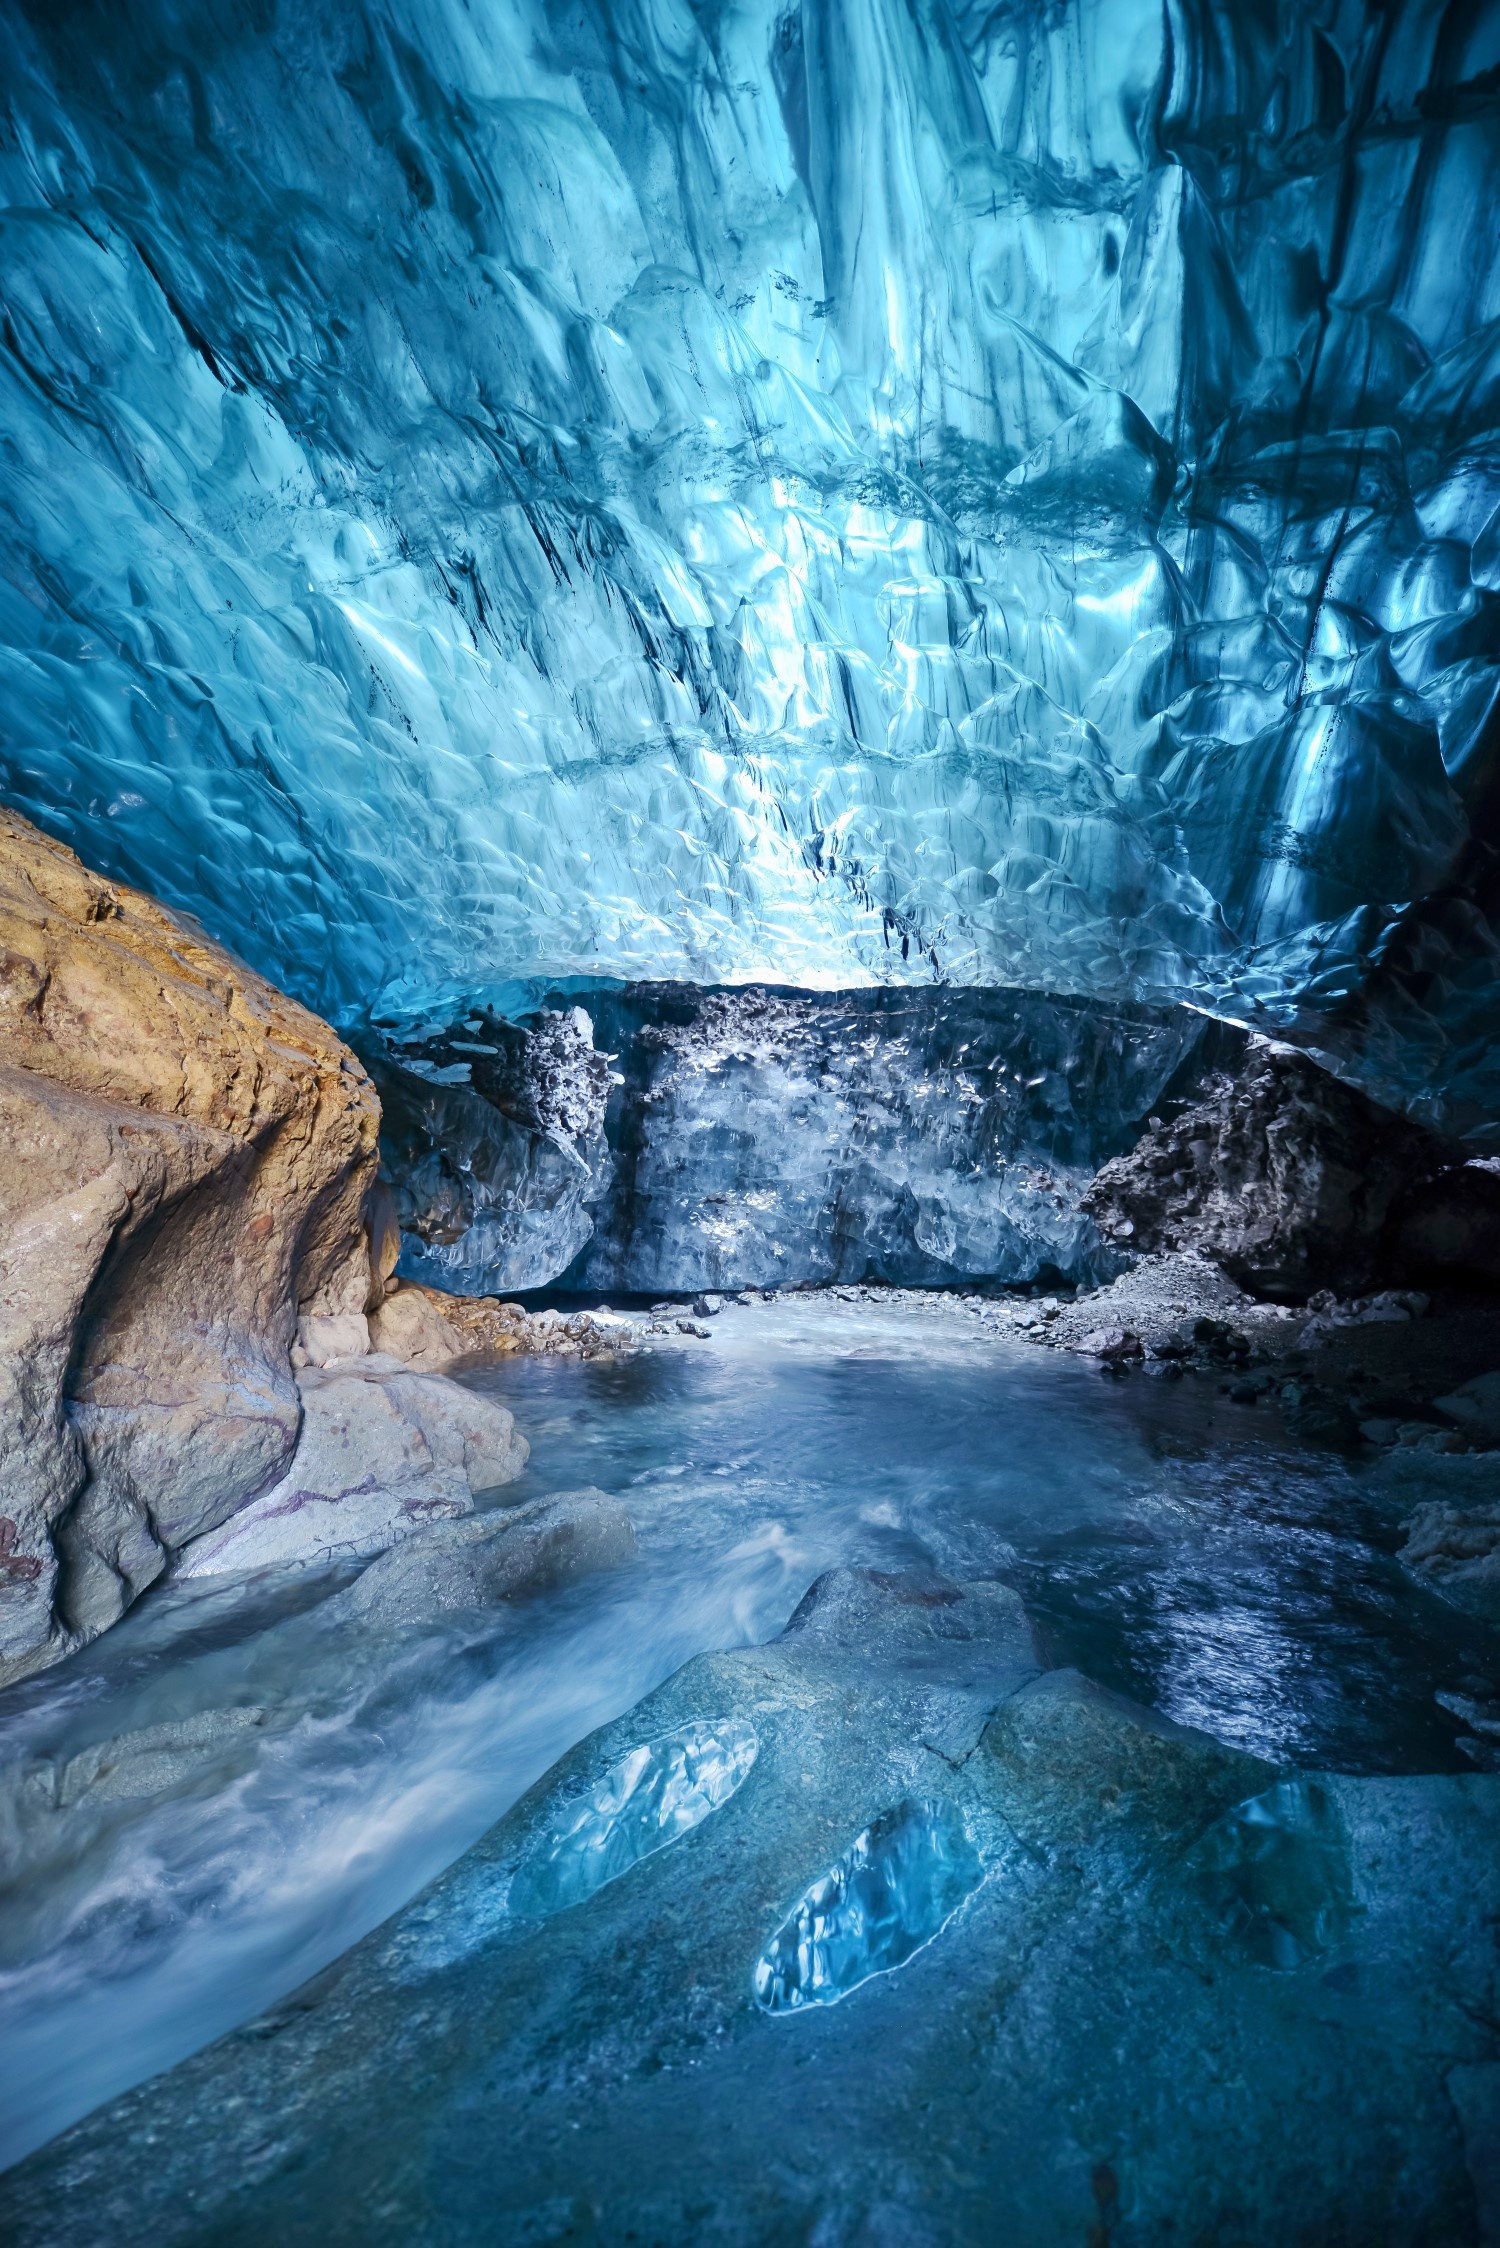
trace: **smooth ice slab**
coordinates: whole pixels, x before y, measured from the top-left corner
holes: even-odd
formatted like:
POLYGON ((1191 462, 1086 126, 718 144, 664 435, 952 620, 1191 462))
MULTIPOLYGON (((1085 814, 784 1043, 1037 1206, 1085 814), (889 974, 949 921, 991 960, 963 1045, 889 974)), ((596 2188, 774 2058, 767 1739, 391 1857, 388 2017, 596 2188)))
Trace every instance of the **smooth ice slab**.
POLYGON ((909 1799, 883 1814, 859 1835, 849 1850, 807 1890, 757 1962, 753 1978, 755 1997, 767 2012, 783 2012, 814 2004, 834 2004, 873 1976, 899 1968, 938 1934, 983 1878, 983 1868, 958 1810, 941 1799, 909 1799))
POLYGON ((631 1751, 582 1797, 570 1801, 530 1845, 512 1880, 508 1899, 513 1913, 542 1916, 579 1904, 641 1861, 688 1833, 731 1798, 747 1776, 758 1753, 757 1735, 747 1722, 731 1719, 690 1725, 631 1751))

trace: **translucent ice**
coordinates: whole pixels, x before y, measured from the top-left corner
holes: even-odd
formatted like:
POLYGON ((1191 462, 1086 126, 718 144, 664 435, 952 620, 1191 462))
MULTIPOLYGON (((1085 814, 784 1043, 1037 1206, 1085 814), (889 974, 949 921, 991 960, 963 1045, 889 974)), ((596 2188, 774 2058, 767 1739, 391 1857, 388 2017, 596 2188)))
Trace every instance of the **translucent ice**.
POLYGON ((1192 1853, 1199 1876, 1226 1929, 1263 1965, 1288 1972, 1314 1960, 1349 1933, 1358 1909, 1352 1888, 1349 1842, 1342 1813, 1331 1791, 1316 1779, 1287 1781, 1239 1806, 1208 1832, 1192 1853))
POLYGON ((1188 994, 1223 1012, 1297 1026, 1371 1081, 1471 1123, 1500 1111, 1500 905, 1491 868, 1500 705, 1500 17, 1494 9, 1282 0, 1163 10, 1159 0, 818 0, 685 9, 668 0, 347 0, 227 14, 210 0, 1 1, 0 790, 94 859, 189 906, 282 982, 350 1023, 372 1006, 441 1020, 517 976, 657 977, 833 986, 930 978, 1142 999, 1188 994))
POLYGON ((758 2003, 769 2012, 790 2011, 807 2005, 835 2003, 871 1977, 898 1968, 938 1934, 983 1877, 983 1868, 957 1809, 939 1799, 909 1799, 884 1814, 859 1835, 848 1851, 809 1888, 756 1963, 752 1983, 758 2003))
POLYGON ((802 994, 753 987, 713 992, 647 986, 584 992, 590 1012, 543 1008, 523 1025, 473 1016, 437 1036, 368 1047, 386 1105, 385 1146, 404 1230, 403 1277, 483 1293, 548 1283, 637 1292, 872 1279, 927 1285, 979 1278, 1107 1277, 1112 1253, 1076 1206, 1077 1187, 1136 1130, 1203 1032, 1194 1016, 993 991, 916 990, 802 994), (555 1082, 562 1023, 571 1023, 572 1081, 582 1086, 585 1060, 597 1073, 564 1113, 531 1090, 538 1075, 555 1082))
POLYGON ((754 1765, 759 1743, 752 1727, 740 1719, 696 1724, 634 1749, 581 1798, 568 1803, 531 1844, 511 1880, 508 1902, 513 1912, 538 1916, 577 1905, 639 1862, 690 1832, 735 1793, 754 1765))

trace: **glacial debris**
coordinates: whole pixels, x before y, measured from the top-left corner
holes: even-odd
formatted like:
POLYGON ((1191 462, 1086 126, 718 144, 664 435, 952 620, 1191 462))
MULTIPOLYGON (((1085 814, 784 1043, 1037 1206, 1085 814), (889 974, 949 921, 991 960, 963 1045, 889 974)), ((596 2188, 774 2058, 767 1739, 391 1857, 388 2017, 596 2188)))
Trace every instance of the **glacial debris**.
POLYGON ((1154 1120, 1133 1150, 1104 1164, 1081 1200, 1108 1238, 1144 1253, 1189 1249, 1208 1255, 1239 1283, 1265 1296, 1300 1301, 1330 1285, 1346 1292, 1368 1285, 1389 1262, 1392 1242, 1416 1188, 1464 1162, 1464 1151, 1380 1105, 1291 1048, 1260 1039, 1252 1040, 1241 1070, 1212 1079, 1193 1103, 1167 1123, 1154 1120))

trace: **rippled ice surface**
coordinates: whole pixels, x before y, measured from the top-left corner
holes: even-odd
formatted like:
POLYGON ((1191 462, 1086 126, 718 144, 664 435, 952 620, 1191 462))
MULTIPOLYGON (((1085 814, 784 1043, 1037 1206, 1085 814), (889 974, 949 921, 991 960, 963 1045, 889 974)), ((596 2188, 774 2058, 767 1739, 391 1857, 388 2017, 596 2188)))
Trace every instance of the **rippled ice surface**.
POLYGON ((580 1798, 565 1805, 554 1824, 537 1835, 510 1883, 507 1904, 511 1914, 542 1916, 581 1902, 655 1852, 689 1832, 731 1797, 747 1776, 759 1748, 756 1734, 748 1724, 732 1718, 716 1723, 699 1723, 636 1748, 580 1798))
POLYGON ((532 1465, 508 1501, 591 1482, 626 1499, 640 1536, 636 1563, 518 1607, 393 1635, 341 1621, 321 1604, 348 1574, 283 1574, 161 1588, 80 1660, 0 1696, 0 2157, 11 2160, 85 2110, 249 2016, 340 1952, 455 1856, 576 1739, 631 1705, 696 1651, 774 1636, 821 1570, 848 1561, 1004 1576, 1024 1594, 1054 1660, 1273 1759, 1352 1772, 1466 1769, 1433 1692, 1493 1671, 1493 1638, 1408 1582, 1392 1558, 1398 1534, 1365 1500, 1357 1468, 1292 1445, 1268 1416, 1228 1404, 1207 1384, 1107 1383, 1083 1363, 981 1335, 961 1308, 851 1306, 818 1299, 725 1312, 707 1343, 687 1339, 621 1362, 515 1361, 473 1378, 512 1405, 533 1446, 532 1465))
POLYGON ((811 1885, 757 1962, 752 1983, 758 2003, 768 2012, 788 2012, 807 2005, 835 2003, 872 1976, 897 1969, 937 1935, 984 1876, 982 1864, 959 1811, 940 1799, 915 1799, 898 1804, 858 1836, 847 1852, 811 1885))

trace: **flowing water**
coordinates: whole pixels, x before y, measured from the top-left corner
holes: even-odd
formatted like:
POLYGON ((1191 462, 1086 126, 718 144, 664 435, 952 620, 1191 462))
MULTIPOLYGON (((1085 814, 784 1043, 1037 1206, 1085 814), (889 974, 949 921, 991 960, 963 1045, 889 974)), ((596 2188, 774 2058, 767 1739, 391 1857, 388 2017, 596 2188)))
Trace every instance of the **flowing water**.
POLYGON ((821 1297, 725 1311, 711 1334, 614 1360, 513 1359, 469 1379, 513 1408, 534 1449, 526 1476, 504 1503, 592 1483, 626 1501, 641 1549, 628 1567, 498 1611, 385 1634, 354 1626, 333 1600, 347 1568, 160 1586, 96 1648, 0 1698, 0 2163, 12 2160, 100 2102, 244 2020, 336 1956, 449 1862, 572 1743, 637 1700, 696 1652, 772 1637, 822 1570, 848 1562, 1004 1578, 1024 1596, 1048 1655, 1172 1716, 1282 1763, 1362 1774, 1468 1769, 1434 1693, 1492 1679, 1495 1639, 1410 1582, 1394 1557, 1400 1534, 1348 1462, 1295 1445, 1269 1415, 1225 1401, 1212 1382, 1105 1381, 1086 1363, 991 1336, 957 1303, 848 1304, 821 1297))

